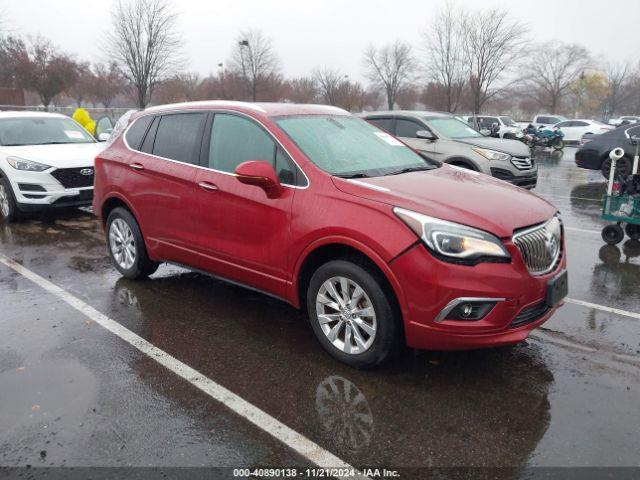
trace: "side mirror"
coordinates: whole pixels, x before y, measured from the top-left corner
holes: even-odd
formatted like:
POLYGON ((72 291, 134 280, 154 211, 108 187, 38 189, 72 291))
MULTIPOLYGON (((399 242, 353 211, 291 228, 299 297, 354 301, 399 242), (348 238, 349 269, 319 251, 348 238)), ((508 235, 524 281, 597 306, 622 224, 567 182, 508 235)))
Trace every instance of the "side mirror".
POLYGON ((262 188, 269 199, 278 198, 282 192, 282 187, 274 169, 268 162, 261 160, 243 162, 235 168, 235 175, 239 182, 248 185, 256 186, 262 188))
POLYGON ((420 130, 416 132, 416 138, 430 140, 434 140, 437 138, 431 131, 425 130, 420 130))
POLYGON ((103 132, 98 135, 98 141, 101 142, 106 142, 110 137, 110 133, 104 132, 103 132))

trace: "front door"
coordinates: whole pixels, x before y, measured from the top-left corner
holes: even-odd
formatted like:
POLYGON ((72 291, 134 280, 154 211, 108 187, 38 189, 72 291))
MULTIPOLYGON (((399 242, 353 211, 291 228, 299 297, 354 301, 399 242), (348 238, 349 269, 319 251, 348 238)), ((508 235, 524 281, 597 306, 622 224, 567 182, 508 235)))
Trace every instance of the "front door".
POLYGON ((233 175, 236 167, 243 162, 253 160, 265 160, 273 165, 283 183, 288 182, 293 173, 288 170, 289 160, 267 131, 255 121, 240 115, 228 113, 216 113, 207 139, 209 143, 203 166, 198 172, 196 182, 199 187, 197 200, 193 206, 198 232, 196 246, 200 254, 201 268, 224 277, 283 297, 291 280, 288 275, 288 246, 290 238, 291 210, 296 188, 285 186, 279 198, 269 199, 261 188, 240 183, 233 175))
POLYGON ((428 127, 413 120, 397 118, 395 128, 395 135, 400 138, 406 143, 417 150, 429 154, 435 159, 438 153, 436 140, 432 140, 417 138, 416 132, 422 130, 431 131, 428 127))

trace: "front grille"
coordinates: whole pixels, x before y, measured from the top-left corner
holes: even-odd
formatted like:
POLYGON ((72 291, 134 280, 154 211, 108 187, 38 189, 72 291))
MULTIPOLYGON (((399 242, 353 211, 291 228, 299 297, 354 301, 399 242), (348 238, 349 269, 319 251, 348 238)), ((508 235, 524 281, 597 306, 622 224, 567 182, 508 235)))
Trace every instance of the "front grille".
POLYGON ((533 166, 533 162, 531 158, 529 157, 512 157, 511 162, 518 170, 528 170, 532 168, 533 166))
POLYGON ((514 243, 518 248, 530 273, 534 275, 543 275, 553 270, 560 260, 562 252, 562 225, 559 217, 555 216, 543 224, 522 230, 514 235, 512 239, 514 243))
POLYGON ((492 167, 491 168, 491 173, 493 177, 510 183, 514 185, 529 189, 535 187, 537 184, 537 171, 529 174, 517 176, 513 175, 513 173, 508 170, 492 167))
POLYGON ((94 174, 93 168, 84 167, 82 168, 70 168, 54 170, 51 175, 62 184, 64 188, 80 188, 93 186, 94 174), (83 174, 82 172, 90 172, 90 174, 83 174))
POLYGON ((523 309, 520 312, 511 323, 508 328, 516 328, 535 322, 543 316, 548 312, 549 308, 546 303, 546 301, 543 301, 523 309))

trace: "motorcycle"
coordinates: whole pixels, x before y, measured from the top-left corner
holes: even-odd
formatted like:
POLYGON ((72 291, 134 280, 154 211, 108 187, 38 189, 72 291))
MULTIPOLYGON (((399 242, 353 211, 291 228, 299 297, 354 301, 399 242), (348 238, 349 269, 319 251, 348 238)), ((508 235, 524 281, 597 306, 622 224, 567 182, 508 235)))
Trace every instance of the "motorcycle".
POLYGON ((564 134, 558 127, 537 129, 534 125, 530 124, 524 131, 524 135, 521 140, 532 149, 535 149, 535 147, 540 146, 545 148, 549 147, 558 150, 562 150, 565 145, 563 138, 564 138, 564 134))

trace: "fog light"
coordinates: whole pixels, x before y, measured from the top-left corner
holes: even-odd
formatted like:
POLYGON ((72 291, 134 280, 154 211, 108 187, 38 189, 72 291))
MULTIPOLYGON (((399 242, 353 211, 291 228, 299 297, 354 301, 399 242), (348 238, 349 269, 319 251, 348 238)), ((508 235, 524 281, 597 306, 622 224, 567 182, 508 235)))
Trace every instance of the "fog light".
POLYGON ((461 305, 461 316, 466 318, 467 317, 471 316, 473 312, 473 305, 469 303, 468 303, 461 305))

